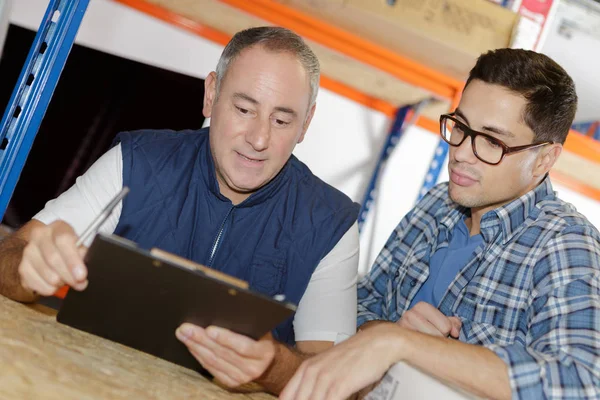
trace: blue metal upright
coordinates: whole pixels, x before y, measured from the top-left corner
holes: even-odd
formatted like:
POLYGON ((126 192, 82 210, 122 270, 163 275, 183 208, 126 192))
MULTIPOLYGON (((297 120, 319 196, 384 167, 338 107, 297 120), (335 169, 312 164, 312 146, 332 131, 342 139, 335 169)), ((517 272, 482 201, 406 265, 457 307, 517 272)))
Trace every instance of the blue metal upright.
POLYGON ((71 49, 77 32, 90 0, 51 0, 31 48, 26 61, 0 124, 0 218, 3 217, 47 108, 71 49))
POLYGON ((423 183, 418 195, 417 201, 421 200, 424 195, 437 184, 441 171, 443 165, 449 150, 449 145, 442 139, 440 139, 433 156, 428 171, 426 175, 423 183))
POLYGON ((387 160, 396 146, 404 130, 406 117, 412 106, 405 106, 398 109, 393 123, 384 145, 381 151, 376 165, 364 195, 357 221, 359 232, 360 234, 368 214, 375 199, 379 181, 379 177, 387 160))
POLYGON ((403 133, 415 123, 421 112, 424 106, 432 100, 426 99, 416 104, 402 107, 397 110, 395 118, 385 143, 381 151, 374 171, 372 175, 367 188, 365 192, 357 220, 359 232, 360 233, 366 220, 368 214, 375 200, 379 178, 387 161, 400 139, 403 133), (411 119, 408 121, 405 120, 410 110, 413 111, 411 119))

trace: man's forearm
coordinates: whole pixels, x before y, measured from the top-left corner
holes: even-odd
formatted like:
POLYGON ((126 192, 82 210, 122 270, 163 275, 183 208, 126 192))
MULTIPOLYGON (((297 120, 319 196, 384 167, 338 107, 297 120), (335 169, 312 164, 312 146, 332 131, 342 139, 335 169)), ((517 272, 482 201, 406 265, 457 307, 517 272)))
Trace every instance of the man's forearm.
POLYGON ((288 347, 275 341, 276 351, 275 356, 270 366, 261 377, 256 380, 265 390, 275 394, 280 394, 301 364, 305 359, 309 358, 312 354, 304 354, 294 349, 288 347))
POLYGON ((393 346, 399 351, 399 360, 404 361, 441 380, 459 387, 479 396, 495 399, 511 399, 511 392, 507 366, 494 352, 481 346, 466 344, 456 340, 436 337, 400 328, 397 328, 397 336, 399 340, 395 340, 393 346))
POLYGON ((36 300, 37 296, 23 288, 20 282, 20 278, 18 270, 19 264, 22 258, 23 250, 28 243, 24 240, 14 235, 4 239, 0 244, 0 294, 17 301, 26 302, 31 302, 36 300))

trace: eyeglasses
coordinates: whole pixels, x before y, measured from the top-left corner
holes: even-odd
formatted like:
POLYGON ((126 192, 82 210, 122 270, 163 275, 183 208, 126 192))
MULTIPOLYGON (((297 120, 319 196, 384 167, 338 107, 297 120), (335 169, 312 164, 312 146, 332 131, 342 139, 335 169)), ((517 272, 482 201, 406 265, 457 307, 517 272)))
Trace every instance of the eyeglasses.
POLYGON ((490 165, 498 165, 503 159, 505 155, 513 154, 519 152, 536 148, 555 143, 550 141, 520 146, 510 147, 500 140, 487 134, 479 132, 473 130, 463 123, 454 118, 452 114, 445 114, 440 116, 440 133, 443 139, 450 145, 456 147, 460 147, 466 138, 470 136, 473 153, 481 161, 490 165))

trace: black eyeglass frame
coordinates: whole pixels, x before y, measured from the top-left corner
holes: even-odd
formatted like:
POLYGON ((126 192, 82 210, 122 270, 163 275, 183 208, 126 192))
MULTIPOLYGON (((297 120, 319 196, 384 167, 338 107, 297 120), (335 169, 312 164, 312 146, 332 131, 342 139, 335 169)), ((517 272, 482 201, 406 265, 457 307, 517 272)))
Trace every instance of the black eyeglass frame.
POLYGON ((507 154, 508 155, 536 148, 555 143, 550 141, 512 147, 507 145, 500 140, 490 135, 480 132, 474 130, 455 118, 453 113, 451 114, 442 114, 440 117, 440 135, 445 142, 454 147, 460 147, 467 137, 471 138, 472 151, 479 160, 490 165, 499 165, 507 154), (502 154, 499 161, 495 163, 490 162, 485 160, 479 156, 476 149, 475 140, 476 136, 482 136, 492 143, 496 144, 502 148, 502 154), (444 136, 444 123, 445 119, 449 119, 452 121, 462 129, 464 133, 462 140, 457 144, 450 143, 444 136))

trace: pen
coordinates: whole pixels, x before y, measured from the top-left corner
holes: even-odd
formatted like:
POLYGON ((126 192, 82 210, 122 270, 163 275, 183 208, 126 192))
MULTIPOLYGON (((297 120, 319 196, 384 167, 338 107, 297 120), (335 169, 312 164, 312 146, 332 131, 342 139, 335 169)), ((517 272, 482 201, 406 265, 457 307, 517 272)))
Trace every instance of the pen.
POLYGON ((92 222, 85 230, 80 236, 76 243, 76 247, 78 247, 84 243, 91 235, 95 233, 106 220, 110 215, 114 209, 124 197, 128 194, 129 190, 128 186, 124 186, 121 190, 106 206, 96 218, 92 222))

